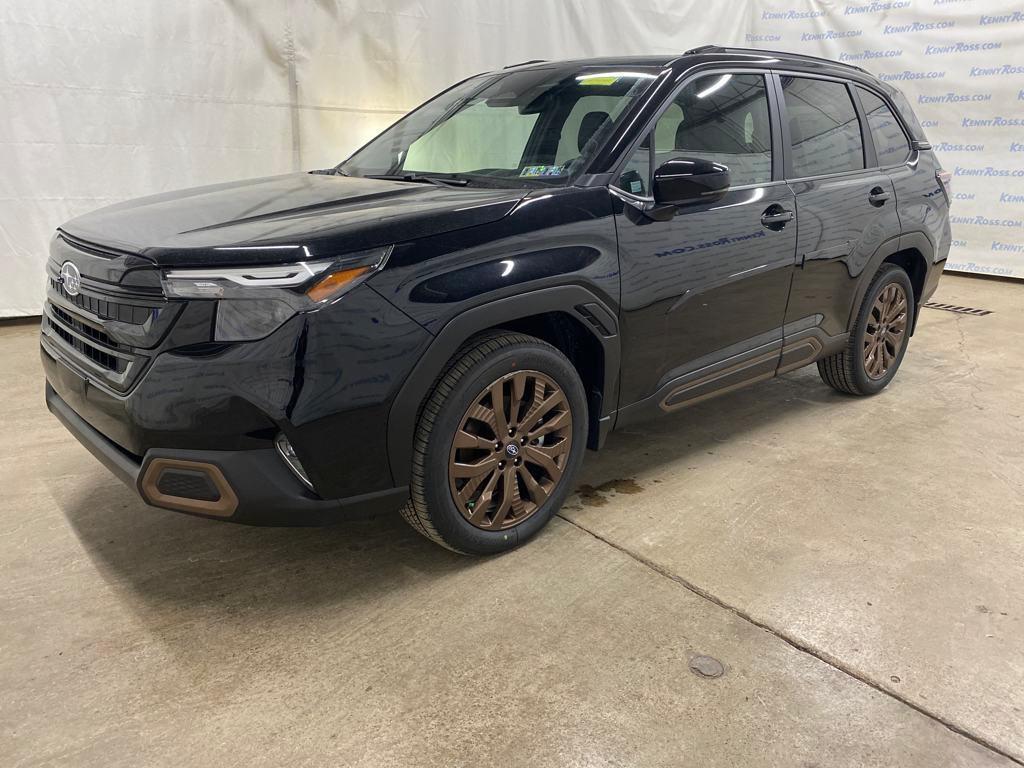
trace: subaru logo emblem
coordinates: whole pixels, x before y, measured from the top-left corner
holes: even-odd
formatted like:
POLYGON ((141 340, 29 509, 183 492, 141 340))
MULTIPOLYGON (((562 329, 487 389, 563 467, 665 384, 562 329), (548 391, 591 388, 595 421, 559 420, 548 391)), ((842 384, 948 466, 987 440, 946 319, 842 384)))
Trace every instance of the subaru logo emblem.
POLYGON ((518 456, 519 452, 519 446, 514 443, 509 443, 506 447, 506 452, 509 457, 514 458, 518 456))
POLYGON ((67 261, 62 264, 60 272, 60 281, 64 289, 70 296, 74 296, 78 295, 81 285, 81 277, 80 272, 76 265, 69 261, 67 261))

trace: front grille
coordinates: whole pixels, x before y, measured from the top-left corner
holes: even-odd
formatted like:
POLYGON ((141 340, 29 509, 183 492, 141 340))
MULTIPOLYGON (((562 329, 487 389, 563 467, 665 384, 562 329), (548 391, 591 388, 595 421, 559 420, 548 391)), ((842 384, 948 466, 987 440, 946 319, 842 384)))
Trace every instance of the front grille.
POLYGON ((46 319, 48 327, 70 347, 87 359, 104 369, 122 375, 127 369, 130 359, 111 353, 118 346, 107 334, 65 311, 50 302, 48 306, 50 313, 46 319))
POLYGON ((75 318, 68 313, 58 307, 53 306, 53 311, 59 320, 81 332, 92 340, 108 346, 114 346, 115 342, 104 332, 75 318))
POLYGON ((145 323, 152 313, 152 307, 115 302, 83 293, 72 296, 65 291, 60 281, 51 274, 49 280, 51 289, 76 306, 104 320, 114 320, 131 324, 138 325, 145 323))
POLYGON ((138 381, 149 363, 158 353, 184 307, 184 303, 167 301, 159 287, 159 273, 155 265, 138 256, 118 252, 93 243, 86 243, 59 232, 51 243, 50 259, 47 265, 47 296, 42 327, 44 347, 93 383, 119 393, 127 393, 138 381), (81 273, 77 291, 73 295, 66 290, 61 277, 62 266, 70 261, 81 273))

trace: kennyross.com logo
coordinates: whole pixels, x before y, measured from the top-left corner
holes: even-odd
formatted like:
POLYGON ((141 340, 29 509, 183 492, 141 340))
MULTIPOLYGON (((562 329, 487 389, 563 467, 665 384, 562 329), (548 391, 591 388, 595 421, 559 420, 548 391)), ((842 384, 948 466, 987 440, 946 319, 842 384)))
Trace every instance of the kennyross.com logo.
POLYGON ((990 250, 997 251, 1020 253, 1024 253, 1024 243, 1008 243, 997 241, 992 241, 990 250))
POLYGON ((865 5, 847 5, 844 10, 844 15, 848 15, 867 14, 906 8, 911 6, 910 0, 878 0, 865 5))
POLYGON ((865 61, 879 59, 900 57, 903 53, 903 49, 873 50, 870 49, 855 53, 840 52, 838 59, 841 61, 865 61))
POLYGON ((840 31, 834 30, 830 30, 814 33, 805 32, 801 34, 801 41, 805 42, 812 41, 834 40, 839 39, 858 37, 863 36, 863 30, 857 29, 852 30, 846 30, 840 31))
POLYGON ((982 15, 979 20, 979 25, 1001 24, 1010 23, 1019 23, 1024 22, 1024 11, 1017 10, 1010 13, 999 15, 982 15))
POLYGON ((878 76, 881 81, 909 81, 939 79, 946 77, 946 71, 917 71, 903 70, 905 71, 894 73, 880 73, 878 76))
POLYGON ((981 118, 961 117, 961 128, 968 128, 1005 127, 1024 127, 1024 118, 995 116, 991 118, 981 118))
POLYGON ((935 55, 954 54, 976 52, 990 50, 994 50, 1002 48, 1002 43, 997 41, 977 42, 969 42, 959 41, 959 42, 943 45, 927 45, 923 54, 930 56, 935 55))
POLYGON ((762 20, 773 20, 777 21, 796 20, 800 20, 823 17, 827 13, 823 10, 808 10, 787 9, 776 11, 766 10, 762 12, 762 20))
POLYGON ((998 66, 972 66, 969 72, 969 77, 1008 76, 1019 75, 1024 74, 1024 65, 1003 64, 998 66))
POLYGON ((968 225, 988 227, 994 227, 1006 229, 1018 229, 1024 226, 1024 221, 1018 219, 1006 218, 994 218, 981 215, 955 215, 950 217, 950 223, 953 225, 968 225))
POLYGON ((992 93, 979 93, 969 94, 949 92, 944 94, 922 94, 918 96, 918 104, 944 104, 970 102, 986 102, 992 100, 992 93))
POLYGON ((953 271, 961 271, 982 273, 996 275, 1013 276, 1014 270, 1010 267, 1006 267, 995 265, 979 264, 975 262, 956 262, 951 259, 947 262, 945 269, 953 271))
POLYGON ((982 152, 985 148, 984 144, 958 143, 942 141, 932 142, 932 149, 937 152, 941 153, 950 152, 982 152))
POLYGON ((957 23, 953 20, 944 20, 946 21, 928 22, 915 21, 903 24, 886 24, 883 28, 883 34, 903 34, 924 31, 929 31, 952 28, 957 23))
POLYGON ((1012 168, 1000 168, 991 166, 979 167, 965 167, 957 165, 954 169, 953 174, 954 177, 972 177, 995 178, 1024 178, 1024 167, 1012 168))

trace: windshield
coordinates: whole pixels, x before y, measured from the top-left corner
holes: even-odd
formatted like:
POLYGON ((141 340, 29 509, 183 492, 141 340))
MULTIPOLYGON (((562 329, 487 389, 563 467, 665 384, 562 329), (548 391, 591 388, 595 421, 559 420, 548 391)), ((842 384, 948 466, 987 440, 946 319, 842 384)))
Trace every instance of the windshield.
POLYGON ((389 128, 338 167, 351 176, 391 176, 414 180, 426 178, 454 180, 480 186, 520 186, 561 185, 580 172, 631 103, 645 91, 657 76, 657 72, 633 71, 608 71, 593 67, 570 69, 534 69, 477 76, 447 90, 389 128))

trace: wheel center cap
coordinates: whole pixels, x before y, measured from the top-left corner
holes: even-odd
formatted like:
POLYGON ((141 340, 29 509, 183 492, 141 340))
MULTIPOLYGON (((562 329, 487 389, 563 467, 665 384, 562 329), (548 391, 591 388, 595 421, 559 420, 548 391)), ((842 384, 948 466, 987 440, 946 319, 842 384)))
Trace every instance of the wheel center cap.
POLYGON ((520 451, 519 446, 514 443, 510 443, 506 445, 505 450, 506 453, 509 457, 514 458, 518 456, 520 451))

